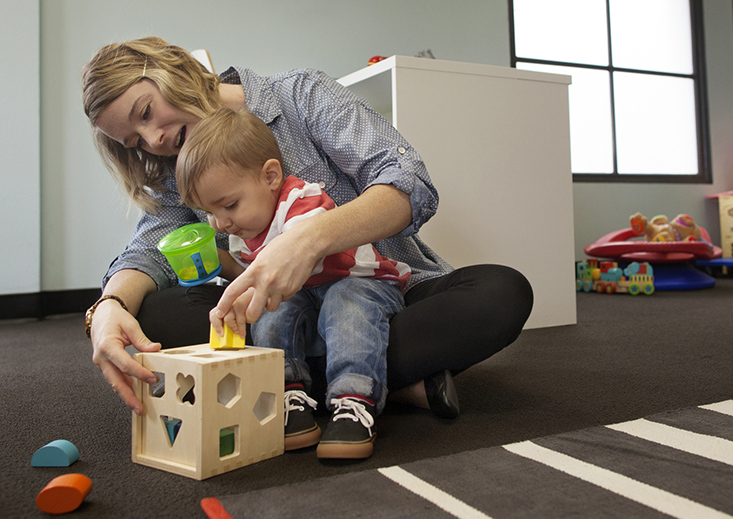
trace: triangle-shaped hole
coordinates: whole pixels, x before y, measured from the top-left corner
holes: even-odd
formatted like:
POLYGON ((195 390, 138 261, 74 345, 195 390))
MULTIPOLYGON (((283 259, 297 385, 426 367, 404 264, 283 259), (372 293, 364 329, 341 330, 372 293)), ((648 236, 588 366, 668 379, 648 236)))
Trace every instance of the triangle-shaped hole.
POLYGON ((172 417, 164 415, 161 415, 161 418, 170 447, 173 447, 180 430, 182 424, 182 420, 172 417))

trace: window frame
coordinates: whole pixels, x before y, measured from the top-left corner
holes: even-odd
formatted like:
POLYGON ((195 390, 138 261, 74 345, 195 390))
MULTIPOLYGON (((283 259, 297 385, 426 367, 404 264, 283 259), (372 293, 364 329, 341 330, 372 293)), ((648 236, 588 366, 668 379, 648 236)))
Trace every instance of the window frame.
POLYGON ((690 13, 692 44, 693 74, 682 74, 613 67, 611 40, 610 0, 605 0, 609 60, 609 64, 605 66, 582 64, 558 61, 550 61, 516 56, 515 39, 514 0, 508 0, 509 13, 509 27, 511 66, 515 68, 519 62, 607 71, 609 75, 611 98, 613 173, 573 173, 573 182, 651 183, 697 183, 712 183, 712 167, 710 157, 710 136, 707 91, 703 14, 702 0, 690 0, 690 13), (627 72, 660 76, 690 78, 694 81, 698 156, 698 172, 694 175, 666 174, 648 174, 618 173, 616 137, 616 119, 614 99, 614 72, 627 72))

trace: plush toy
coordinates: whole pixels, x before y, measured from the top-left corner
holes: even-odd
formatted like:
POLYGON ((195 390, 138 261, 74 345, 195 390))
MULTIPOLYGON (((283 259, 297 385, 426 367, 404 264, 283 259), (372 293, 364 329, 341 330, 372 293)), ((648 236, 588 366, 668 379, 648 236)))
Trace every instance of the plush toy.
POLYGON ((656 216, 650 221, 640 213, 636 213, 630 217, 631 227, 634 232, 638 235, 645 235, 646 241, 655 242, 680 241, 699 241, 701 238, 700 230, 694 221, 689 215, 683 214, 677 215, 672 221, 668 221, 667 217, 663 215, 656 216))

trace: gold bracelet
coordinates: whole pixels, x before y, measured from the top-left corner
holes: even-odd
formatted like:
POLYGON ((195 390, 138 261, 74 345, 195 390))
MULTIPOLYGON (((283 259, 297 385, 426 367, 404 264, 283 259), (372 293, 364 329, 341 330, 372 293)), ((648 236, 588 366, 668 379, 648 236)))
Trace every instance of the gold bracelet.
POLYGON ((115 295, 104 295, 98 300, 86 311, 85 318, 85 330, 87 338, 91 338, 91 330, 92 318, 95 311, 98 305, 104 301, 110 299, 117 301, 125 311, 129 311, 124 303, 121 298, 115 295))

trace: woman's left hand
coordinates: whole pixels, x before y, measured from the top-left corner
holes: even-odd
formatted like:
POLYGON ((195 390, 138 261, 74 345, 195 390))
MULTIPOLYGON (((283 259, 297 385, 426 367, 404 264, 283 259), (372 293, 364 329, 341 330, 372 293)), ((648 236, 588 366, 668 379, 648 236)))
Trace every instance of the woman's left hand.
POLYGON ((303 246, 308 241, 300 238, 296 227, 274 238, 258 255, 254 262, 226 288, 218 304, 210 311, 210 321, 219 335, 223 333, 222 323, 226 323, 234 333, 244 337, 246 323, 251 323, 257 320, 265 309, 275 311, 281 302, 290 298, 301 289, 311 274, 319 258, 313 257, 313 250, 303 246))

